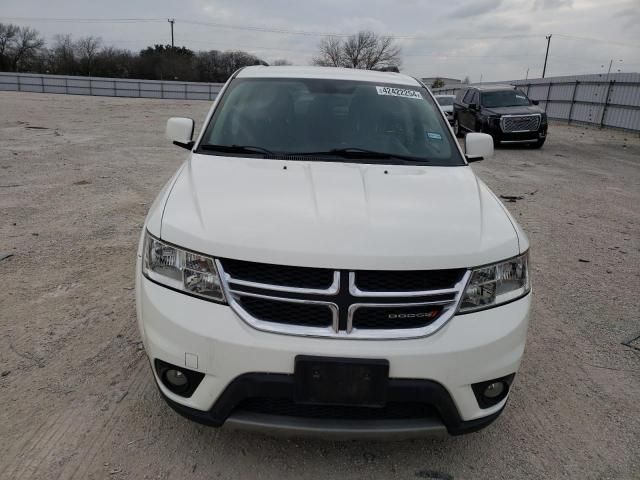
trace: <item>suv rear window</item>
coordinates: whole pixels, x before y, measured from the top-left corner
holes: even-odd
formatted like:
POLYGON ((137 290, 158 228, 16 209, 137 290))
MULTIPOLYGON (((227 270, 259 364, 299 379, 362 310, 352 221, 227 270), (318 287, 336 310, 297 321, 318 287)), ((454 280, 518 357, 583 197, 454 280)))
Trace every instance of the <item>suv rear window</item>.
POLYGON ((241 156, 260 156, 269 158, 296 155, 298 160, 346 161, 360 163, 405 163, 441 166, 466 165, 438 107, 424 87, 345 80, 297 78, 237 78, 229 85, 219 103, 198 147, 197 153, 231 156, 230 151, 240 146, 251 147, 241 152, 241 156))
POLYGON ((437 96, 436 99, 438 103, 442 106, 449 106, 453 105, 453 97, 447 96, 437 96))

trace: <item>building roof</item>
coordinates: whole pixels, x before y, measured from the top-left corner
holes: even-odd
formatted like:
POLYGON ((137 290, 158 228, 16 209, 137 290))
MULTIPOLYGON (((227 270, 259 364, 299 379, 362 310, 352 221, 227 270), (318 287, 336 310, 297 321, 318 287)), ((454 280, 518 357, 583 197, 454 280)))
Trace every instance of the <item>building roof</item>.
POLYGON ((299 66, 250 66, 241 70, 238 75, 238 78, 308 78, 369 81, 370 82, 390 83, 414 86, 420 86, 417 80, 410 76, 398 73, 356 69, 329 67, 299 66))

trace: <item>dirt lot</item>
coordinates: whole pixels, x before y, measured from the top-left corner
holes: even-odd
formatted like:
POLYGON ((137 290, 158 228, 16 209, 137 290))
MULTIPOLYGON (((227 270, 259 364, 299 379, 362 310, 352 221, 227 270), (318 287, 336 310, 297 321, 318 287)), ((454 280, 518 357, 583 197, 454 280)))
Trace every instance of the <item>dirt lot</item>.
POLYGON ((334 478, 351 479, 640 478, 640 339, 632 349, 621 342, 640 336, 640 140, 636 134, 554 125, 543 150, 500 149, 494 158, 474 167, 496 193, 524 197, 507 205, 531 236, 534 271, 534 308, 525 359, 505 414, 486 430, 469 436, 385 443, 276 439, 259 435, 203 427, 180 418, 164 404, 156 390, 136 330, 133 293, 135 247, 146 210, 158 190, 186 156, 162 138, 166 118, 177 114, 203 120, 209 103, 4 93, 0 93, 0 251, 14 255, 0 262, 0 478, 139 479, 143 478, 300 479, 334 478))

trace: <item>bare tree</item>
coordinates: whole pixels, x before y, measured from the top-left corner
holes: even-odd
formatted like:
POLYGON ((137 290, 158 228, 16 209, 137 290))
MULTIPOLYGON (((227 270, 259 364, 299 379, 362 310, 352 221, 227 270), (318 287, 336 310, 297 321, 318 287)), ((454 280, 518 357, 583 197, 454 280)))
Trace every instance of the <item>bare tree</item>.
POLYGON ((335 37, 326 37, 321 40, 319 47, 319 55, 313 59, 313 65, 326 66, 336 67, 343 66, 342 41, 335 37))
POLYGON ((286 59, 277 59, 272 62, 273 67, 274 66, 291 66, 292 64, 291 62, 286 59))
POLYGON ((397 67, 401 66, 401 47, 394 44, 394 40, 390 37, 379 37, 372 33, 372 37, 369 43, 369 48, 364 50, 362 57, 364 61, 364 68, 369 69, 379 69, 397 67))
POLYGON ((12 24, 4 24, 0 23, 0 69, 4 69, 7 68, 9 63, 7 54, 13 46, 16 39, 17 34, 19 27, 12 24))
POLYGON ((26 69, 31 61, 33 61, 44 45, 44 40, 36 30, 29 27, 19 27, 17 31, 16 37, 8 54, 10 58, 12 70, 17 71, 26 69))
POLYGON ((349 37, 344 43, 342 48, 344 65, 351 68, 358 68, 363 69, 368 67, 365 58, 372 55, 375 48, 376 48, 377 38, 373 32, 366 31, 362 31, 349 37))
POLYGON ((89 36, 79 39, 75 44, 75 49, 81 65, 82 72, 91 76, 92 69, 94 68, 96 58, 101 49, 102 39, 98 37, 89 36))
POLYGON ((53 46, 49 51, 49 62, 48 69, 51 73, 58 74, 72 74, 77 73, 78 68, 74 42, 73 41, 71 35, 68 34, 64 35, 56 35, 54 38, 54 42, 53 46))
POLYGON ((315 65, 365 69, 391 69, 399 67, 401 63, 401 49, 391 37, 380 36, 370 31, 361 31, 343 41, 334 37, 325 38, 320 43, 318 56, 312 60, 315 65))

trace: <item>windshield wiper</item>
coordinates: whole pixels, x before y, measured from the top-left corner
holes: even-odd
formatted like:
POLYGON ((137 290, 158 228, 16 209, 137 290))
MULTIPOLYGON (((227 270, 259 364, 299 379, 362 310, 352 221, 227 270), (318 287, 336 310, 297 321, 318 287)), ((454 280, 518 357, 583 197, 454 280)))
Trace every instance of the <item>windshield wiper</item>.
POLYGON ((265 148, 256 146, 230 145, 203 144, 198 147, 204 150, 211 151, 215 151, 227 153, 247 153, 271 155, 276 155, 275 153, 265 148))
POLYGON ((369 159, 392 160, 407 162, 429 162, 425 159, 406 155, 370 150, 357 147, 348 147, 344 148, 337 148, 326 151, 293 153, 292 155, 310 156, 333 155, 348 158, 369 159))

